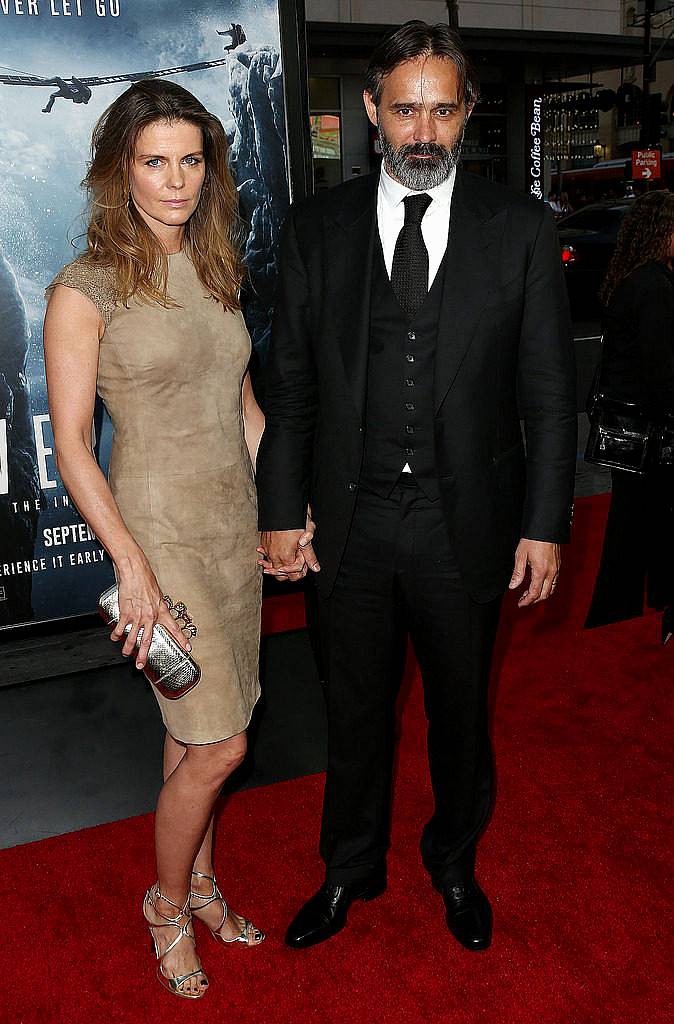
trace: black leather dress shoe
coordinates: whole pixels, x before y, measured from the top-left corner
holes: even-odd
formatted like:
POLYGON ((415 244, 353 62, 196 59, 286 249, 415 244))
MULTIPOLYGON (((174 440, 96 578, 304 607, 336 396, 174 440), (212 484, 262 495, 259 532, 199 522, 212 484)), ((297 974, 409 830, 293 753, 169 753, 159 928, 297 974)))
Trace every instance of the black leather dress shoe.
POLYGON ((379 875, 348 887, 326 882, 319 890, 300 910, 288 928, 285 939, 287 945, 297 949, 306 948, 329 939, 343 928, 347 922, 347 912, 352 902, 357 899, 368 901, 380 896, 386 889, 386 879, 384 875, 379 875))
POLYGON ((449 929, 459 943, 467 949, 473 951, 487 949, 491 943, 492 929, 492 914, 490 902, 475 880, 467 883, 444 887, 442 893, 446 909, 446 920, 449 929))

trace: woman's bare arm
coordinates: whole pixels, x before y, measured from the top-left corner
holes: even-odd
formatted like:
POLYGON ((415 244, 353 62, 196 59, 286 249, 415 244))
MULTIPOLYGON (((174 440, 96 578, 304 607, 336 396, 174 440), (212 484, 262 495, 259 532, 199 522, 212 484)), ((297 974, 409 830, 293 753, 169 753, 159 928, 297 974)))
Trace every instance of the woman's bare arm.
POLYGON ((265 425, 264 416, 255 398, 249 373, 245 374, 242 389, 242 400, 246 441, 253 467, 255 470, 257 453, 265 425))
MULTIPOLYGON (((255 469, 257 453, 265 425, 264 416, 255 398, 249 372, 244 377, 242 392, 242 400, 244 415, 245 436, 253 467, 255 469)), ((258 561, 265 573, 289 578, 293 580, 303 577, 309 568, 316 572, 321 570, 312 545, 315 529, 310 507, 307 512, 305 531, 298 540, 303 554, 303 564, 296 574, 283 571, 274 571, 268 559, 266 549, 261 546, 256 549, 260 557, 258 561)))
POLYGON ((126 526, 106 480, 97 463, 92 450, 92 429, 100 339, 105 328, 99 313, 89 298, 73 289, 57 284, 49 301, 44 326, 44 341, 49 403, 58 471, 68 492, 82 515, 114 562, 120 586, 120 619, 111 636, 118 641, 129 623, 131 628, 123 648, 125 656, 132 653, 139 629, 143 628, 143 636, 136 660, 141 669, 145 663, 154 623, 159 620, 185 648, 186 640, 163 603, 161 590, 145 556, 126 526))

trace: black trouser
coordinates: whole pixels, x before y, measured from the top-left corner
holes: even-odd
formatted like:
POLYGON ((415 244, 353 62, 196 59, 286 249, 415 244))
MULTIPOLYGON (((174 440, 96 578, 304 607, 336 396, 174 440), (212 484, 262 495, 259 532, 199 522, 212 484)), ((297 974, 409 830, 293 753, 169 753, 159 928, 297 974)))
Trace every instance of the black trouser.
POLYGON ((430 502, 413 481, 404 474, 389 499, 361 491, 343 560, 331 597, 321 600, 320 615, 327 679, 329 749, 321 844, 329 881, 340 884, 356 883, 383 865, 388 847, 393 750, 395 700, 403 673, 408 631, 421 669, 428 726, 428 753, 435 809, 424 829, 421 846, 424 863, 438 887, 471 877, 476 839, 488 816, 492 795, 492 763, 488 729, 487 688, 501 598, 479 605, 465 592, 449 542, 440 502, 430 502))
POLYGON ((674 603, 674 556, 673 467, 658 468, 643 476, 619 470, 611 470, 612 494, 600 564, 591 605, 585 624, 589 628, 640 616, 643 612, 645 599, 649 606, 660 608, 674 603))

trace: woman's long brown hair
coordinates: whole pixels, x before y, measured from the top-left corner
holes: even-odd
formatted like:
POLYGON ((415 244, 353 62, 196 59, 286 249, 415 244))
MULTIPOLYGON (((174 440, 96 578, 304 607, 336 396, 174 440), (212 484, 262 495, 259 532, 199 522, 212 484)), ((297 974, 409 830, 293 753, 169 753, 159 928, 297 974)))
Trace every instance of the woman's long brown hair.
POLYGON ((171 81, 148 79, 134 84, 115 100, 96 123, 92 139, 92 160, 83 183, 89 194, 88 256, 93 262, 114 268, 118 300, 124 304, 133 296, 166 305, 174 305, 168 293, 168 258, 163 246, 139 214, 130 198, 130 173, 139 134, 149 125, 158 121, 188 123, 197 126, 202 132, 205 164, 205 179, 198 206, 185 226, 184 248, 206 290, 228 310, 240 309, 239 291, 244 273, 238 245, 240 234, 237 191, 228 166, 228 141, 222 124, 191 93, 171 81))
POLYGON ((638 198, 624 217, 618 236, 616 248, 599 291, 599 298, 603 304, 607 305, 617 286, 633 271, 646 263, 653 261, 667 263, 670 255, 672 235, 674 231, 674 193, 662 190, 649 192, 638 198))

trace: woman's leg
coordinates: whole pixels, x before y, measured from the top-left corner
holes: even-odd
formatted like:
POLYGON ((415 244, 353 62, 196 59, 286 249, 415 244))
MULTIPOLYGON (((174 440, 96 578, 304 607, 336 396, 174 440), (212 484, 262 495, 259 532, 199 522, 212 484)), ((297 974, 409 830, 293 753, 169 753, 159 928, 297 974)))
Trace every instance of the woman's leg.
MULTIPOLYGON (((209 879, 216 877, 213 862, 213 842, 214 818, 212 813, 200 848, 194 860, 193 871, 205 876, 205 878, 191 877, 191 890, 203 896, 205 900, 212 895, 213 887, 209 879)), ((164 779, 166 780, 176 768, 184 756, 186 749, 184 745, 178 743, 167 732, 164 750, 164 779)), ((218 900, 200 910, 201 900, 193 899, 193 911, 199 911, 198 917, 211 928, 218 928, 223 915, 223 905, 218 900)), ((230 910, 219 931, 225 939, 234 938, 241 933, 245 925, 245 919, 230 910)), ((243 738, 245 751, 245 734, 240 734, 243 738)))
MULTIPOLYGON (((155 817, 155 836, 158 882, 161 894, 181 908, 188 898, 194 862, 209 830, 214 804, 224 781, 241 762, 245 753, 245 732, 218 743, 201 746, 182 746, 168 739, 165 748, 165 769, 168 773, 160 794, 155 817)), ((199 960, 193 945, 185 940, 177 944, 162 963, 165 974, 177 976, 199 969, 199 960)), ((155 931, 160 950, 168 945, 176 935, 175 929, 167 928, 155 931)), ((157 909, 167 917, 175 917, 177 911, 168 903, 158 898, 157 909)), ((182 991, 198 991, 203 979, 199 975, 185 983, 182 991)))
MULTIPOLYGON (((203 841, 194 862, 193 869, 207 875, 213 876, 213 838, 214 818, 212 813, 203 841)), ((179 743, 167 732, 165 737, 163 767, 163 776, 165 782, 181 761, 186 751, 185 745, 179 743)))

